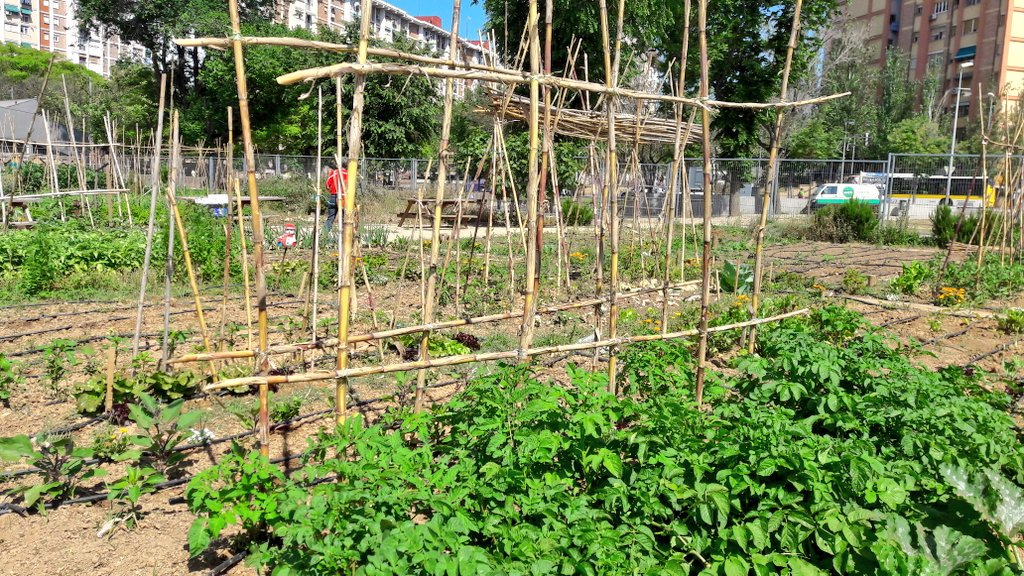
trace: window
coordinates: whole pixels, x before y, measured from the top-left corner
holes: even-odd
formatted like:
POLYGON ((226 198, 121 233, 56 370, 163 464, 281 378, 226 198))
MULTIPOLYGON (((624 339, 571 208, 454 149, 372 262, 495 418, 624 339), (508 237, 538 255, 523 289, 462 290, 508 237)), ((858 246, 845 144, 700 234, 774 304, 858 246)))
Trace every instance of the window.
POLYGON ((980 4, 981 0, 966 0, 966 6, 971 6, 975 5, 980 4))
POLYGON ((933 14, 937 14, 945 12, 949 10, 949 1, 939 1, 934 4, 933 14))
POLYGON ((49 41, 50 40, 50 36, 49 32, 44 32, 43 34, 43 38, 45 41, 49 41))
POLYGON ((934 52, 929 54, 928 58, 927 69, 930 71, 934 70, 938 70, 945 65, 945 58, 943 52, 934 52))
POLYGON ((963 21, 962 26, 962 35, 973 34, 977 32, 978 26, 978 18, 975 18, 963 21))
POLYGON ((917 43, 919 40, 919 33, 915 32, 912 36, 912 43, 917 43))
POLYGON ((943 26, 943 28, 937 28, 932 30, 931 39, 933 41, 944 39, 946 30, 943 26))

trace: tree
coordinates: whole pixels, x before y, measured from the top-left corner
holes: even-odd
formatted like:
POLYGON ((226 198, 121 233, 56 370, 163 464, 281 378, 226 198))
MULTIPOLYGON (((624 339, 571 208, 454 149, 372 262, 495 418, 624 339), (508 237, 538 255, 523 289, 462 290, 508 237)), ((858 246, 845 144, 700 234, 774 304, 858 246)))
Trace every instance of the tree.
POLYGON ((918 114, 895 124, 888 135, 888 152, 902 154, 944 154, 948 153, 950 142, 949 136, 945 134, 938 123, 929 119, 925 114, 918 114))
MULTIPOLYGON (((761 102, 777 99, 793 15, 795 0, 779 0, 769 3, 759 0, 717 0, 710 4, 707 24, 712 95, 719 100, 761 102)), ((680 55, 683 1, 677 0, 667 3, 656 0, 628 1, 623 35, 627 52, 644 52, 651 47, 659 53, 658 63, 672 62, 680 55)), ((553 26, 558 38, 580 38, 583 53, 589 54, 590 79, 603 81, 601 58, 602 48, 597 4, 590 0, 555 0, 553 26)), ((758 138, 759 129, 774 122, 773 112, 721 108, 715 115, 713 127, 720 155, 727 157, 748 157, 760 146, 769 144, 758 138)), ((821 40, 814 32, 824 28, 836 5, 835 0, 808 0, 803 3, 800 44, 794 58, 792 78, 803 75, 821 40)), ((509 0, 478 0, 483 2, 493 29, 503 42, 505 54, 512 53, 526 21, 526 3, 509 0)), ((699 78, 697 23, 694 17, 691 24, 688 70, 688 91, 694 94, 699 78)), ((564 68, 566 57, 565 42, 553 44, 552 70, 564 68)), ((740 174, 736 173, 731 184, 731 208, 735 213, 739 207, 740 174)), ((610 22, 615 20, 614 9, 610 9, 610 22)))
MULTIPOLYGON (((84 32, 116 33, 123 42, 135 42, 150 51, 152 68, 155 78, 175 67, 175 87, 182 93, 199 74, 203 62, 199 48, 189 50, 173 45, 172 39, 178 37, 214 35, 223 36, 228 28, 229 20, 225 3, 220 0, 75 0, 77 17, 84 32)), ((245 21, 266 21, 271 19, 275 0, 239 0, 240 17, 245 21)))
MULTIPOLYGON (((308 84, 282 86, 275 81, 279 75, 299 69, 321 66, 354 59, 354 55, 341 55, 271 46, 247 46, 246 51, 246 69, 249 86, 250 117, 256 146, 268 151, 313 155, 316 150, 317 110, 316 87, 308 84)), ((363 127, 363 153, 369 156, 386 157, 416 157, 437 137, 437 126, 440 115, 439 91, 434 81, 422 76, 400 78, 383 75, 372 75, 367 77, 363 127)), ((226 140, 227 131, 226 107, 238 105, 233 56, 229 51, 209 54, 197 80, 205 88, 202 94, 185 94, 181 127, 183 138, 188 142, 226 140)), ((263 24, 243 25, 243 35, 288 36, 334 42, 352 43, 357 32, 351 28, 341 35, 326 29, 317 34, 299 29, 289 29, 281 24, 263 24)), ((325 151, 331 155, 336 146, 335 82, 326 81, 321 84, 324 94, 323 128, 325 151)), ((386 46, 408 51, 417 51, 410 40, 400 38, 386 46)), ((344 83, 342 105, 349 106, 352 98, 353 84, 344 83)), ((374 46, 386 45, 374 40, 374 46)))

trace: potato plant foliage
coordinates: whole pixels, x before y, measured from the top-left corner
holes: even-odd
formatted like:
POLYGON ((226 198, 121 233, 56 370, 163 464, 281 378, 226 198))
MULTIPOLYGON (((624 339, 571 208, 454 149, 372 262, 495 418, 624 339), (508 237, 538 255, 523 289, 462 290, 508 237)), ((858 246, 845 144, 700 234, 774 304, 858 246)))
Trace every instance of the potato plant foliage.
POLYGON ((623 357, 627 393, 619 398, 605 393, 605 376, 570 367, 568 385, 539 381, 527 367, 507 367, 475 381, 452 401, 426 414, 393 414, 371 427, 356 417, 312 442, 301 469, 287 477, 258 456, 229 456, 191 481, 186 497, 197 518, 189 535, 191 553, 200 554, 232 523, 244 529, 255 560, 274 574, 795 574, 1019 574, 1012 557, 1013 536, 951 479, 950 470, 989 471, 1011 486, 1024 484, 1024 456, 1004 396, 986 391, 970 371, 955 367, 933 372, 917 366, 889 336, 866 326, 857 315, 835 307, 760 332, 758 354, 738 357, 732 374, 712 374, 707 395, 711 409, 697 410, 692 395, 693 363, 685 342, 658 342, 630 347, 623 357))

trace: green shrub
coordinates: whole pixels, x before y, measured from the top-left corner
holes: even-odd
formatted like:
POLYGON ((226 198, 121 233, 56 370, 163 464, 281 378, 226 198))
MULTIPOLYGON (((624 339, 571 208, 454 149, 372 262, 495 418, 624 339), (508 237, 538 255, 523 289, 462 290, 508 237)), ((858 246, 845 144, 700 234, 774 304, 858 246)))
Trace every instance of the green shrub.
POLYGON ((594 213, 592 207, 582 203, 578 203, 569 198, 564 198, 561 203, 562 216, 566 226, 586 226, 592 224, 594 217, 594 213))
POLYGON ((844 243, 854 241, 871 241, 878 225, 878 220, 871 205, 855 200, 849 202, 836 205, 827 206, 815 212, 812 227, 809 231, 810 236, 815 239, 829 242, 844 243))
POLYGON ((905 221, 900 221, 896 223, 880 223, 873 233, 872 242, 883 245, 920 245, 923 243, 920 235, 914 230, 910 229, 905 221))
POLYGON ((394 414, 369 427, 358 416, 314 440, 299 469, 287 476, 260 456, 235 454, 191 480, 185 496, 197 518, 189 533, 190 554, 197 557, 231 525, 243 530, 255 562, 278 574, 552 574, 951 574, 950 562, 964 574, 1014 574, 1009 553, 1020 528, 1000 521, 1008 510, 993 515, 976 494, 997 485, 1016 496, 1024 479, 1024 454, 1005 395, 987 391, 976 376, 956 366, 933 372, 915 365, 887 334, 872 330, 854 311, 836 308, 761 331, 758 354, 739 356, 730 375, 708 373, 705 410, 694 405, 692 359, 681 342, 652 342, 622 356, 626 397, 608 394, 606 374, 568 368, 569 385, 539 381, 527 366, 509 367, 476 379, 452 400, 430 412, 394 414), (961 483, 959 476, 985 471, 987 489, 976 476, 961 483))

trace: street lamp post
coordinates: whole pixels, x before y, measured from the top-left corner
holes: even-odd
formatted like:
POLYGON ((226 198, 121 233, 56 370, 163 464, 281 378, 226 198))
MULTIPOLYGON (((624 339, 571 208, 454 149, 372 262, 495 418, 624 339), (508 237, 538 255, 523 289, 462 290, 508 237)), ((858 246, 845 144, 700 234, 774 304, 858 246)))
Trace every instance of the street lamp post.
POLYGON ((951 189, 955 149, 956 143, 956 137, 961 95, 963 74, 964 70, 974 67, 973 61, 968 61, 959 64, 959 71, 956 100, 953 123, 949 161, 947 169, 947 179, 945 195, 945 204, 950 205, 951 189))

